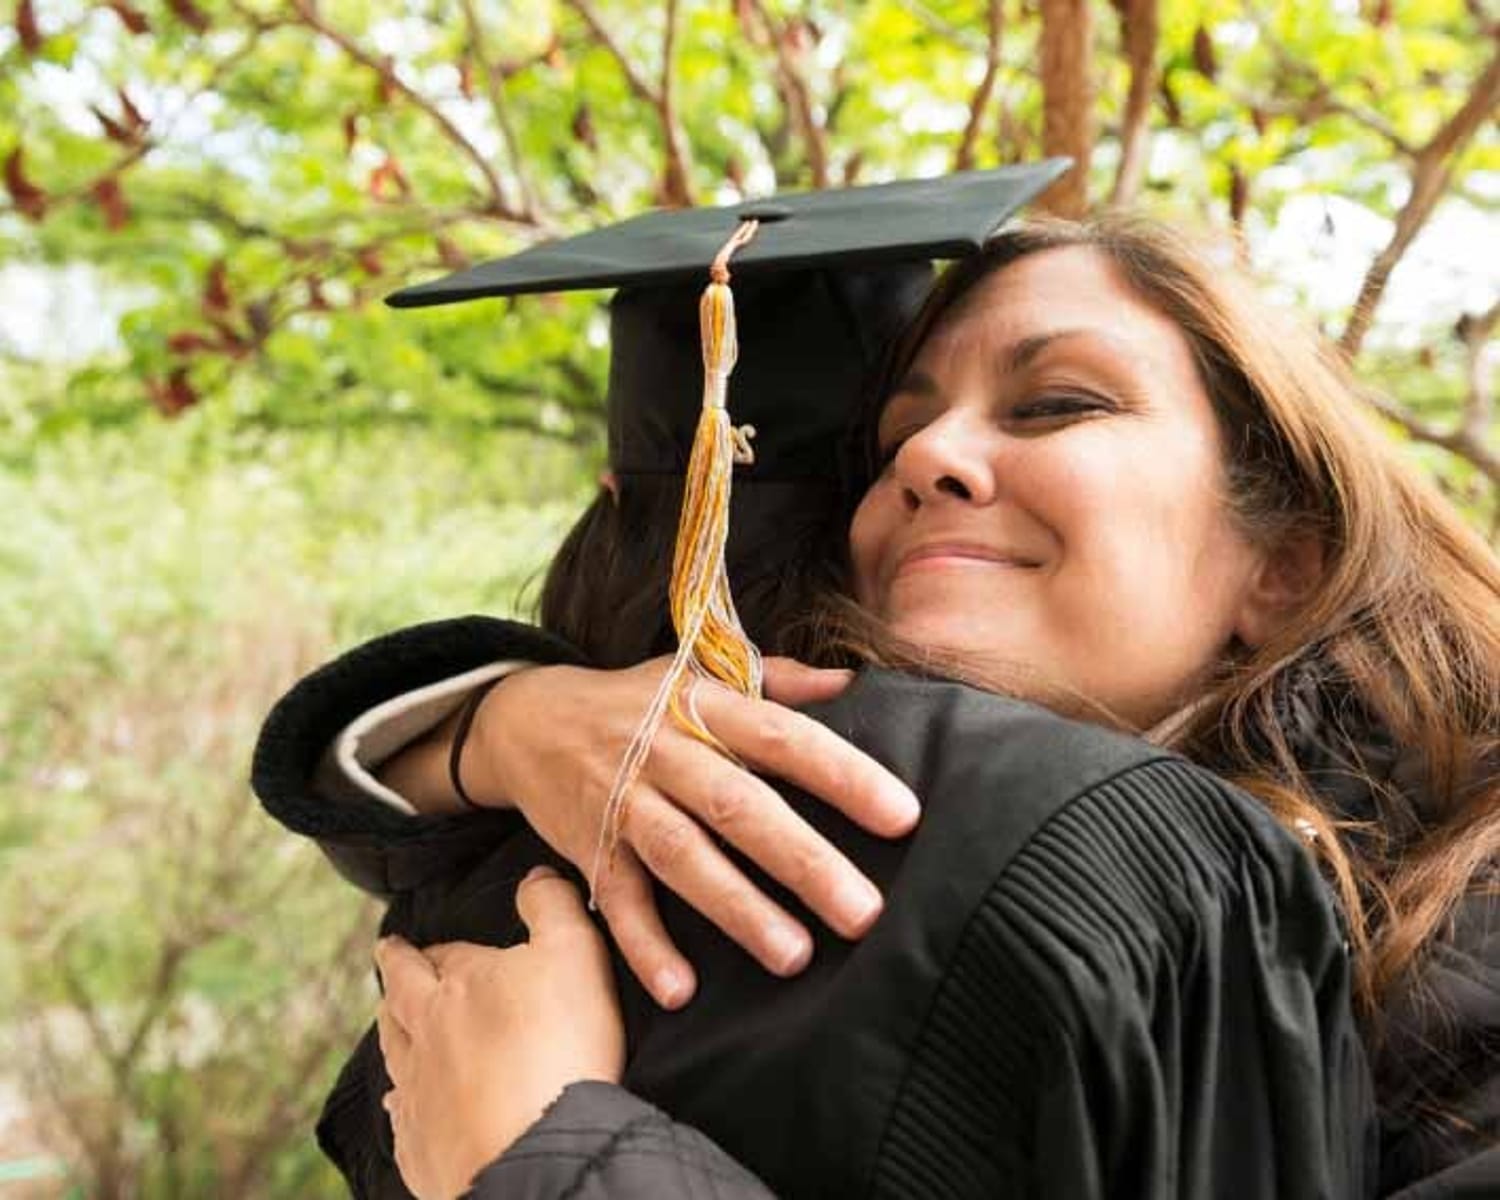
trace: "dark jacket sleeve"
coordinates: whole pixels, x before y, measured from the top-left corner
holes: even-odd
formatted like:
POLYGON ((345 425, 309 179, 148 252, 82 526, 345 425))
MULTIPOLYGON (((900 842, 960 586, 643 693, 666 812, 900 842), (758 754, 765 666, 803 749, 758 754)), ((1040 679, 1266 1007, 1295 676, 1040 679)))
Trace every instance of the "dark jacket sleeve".
POLYGON ((1500 898, 1493 876, 1459 902, 1443 935, 1434 940, 1424 959, 1390 1005, 1375 1068, 1382 1105, 1381 1193, 1403 1200, 1434 1200, 1473 1196, 1500 1197, 1500 898))
POLYGON ((517 659, 549 664, 582 662, 582 656, 566 642, 526 625, 481 615, 417 625, 357 646, 298 682, 273 708, 260 731, 252 762, 252 787, 268 813, 293 832, 314 838, 344 876, 365 890, 386 897, 443 874, 463 870, 499 840, 515 832, 523 822, 512 812, 488 812, 433 816, 400 814, 373 797, 330 798, 316 791, 315 776, 319 762, 340 731, 361 714, 394 697, 498 660, 517 659))
POLYGON ((475 1178, 467 1195, 472 1200, 712 1200, 773 1200, 771 1192, 754 1176, 699 1132, 676 1122, 622 1088, 610 1084, 586 1082, 569 1085, 536 1124, 475 1178))

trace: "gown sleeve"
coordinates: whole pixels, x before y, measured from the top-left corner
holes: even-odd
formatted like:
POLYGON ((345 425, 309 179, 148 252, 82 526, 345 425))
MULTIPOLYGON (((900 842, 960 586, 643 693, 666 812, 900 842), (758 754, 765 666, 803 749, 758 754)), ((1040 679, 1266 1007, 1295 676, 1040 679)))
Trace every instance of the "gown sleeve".
POLYGON ((1093 1197, 1347 1198, 1375 1194, 1376 1124, 1368 1063, 1350 1005, 1351 969, 1336 908, 1308 853, 1247 796, 1181 760, 1163 759, 1130 771, 1084 794, 1033 835, 974 912, 926 1021, 883 1142, 882 1174, 897 1183, 891 1194, 924 1194, 968 1169, 975 1185, 967 1194, 1002 1194, 1093 1197))
POLYGON ((409 890, 430 879, 465 870, 489 848, 525 825, 518 814, 506 811, 414 816, 401 812, 375 797, 355 792, 334 799, 320 791, 319 766, 337 735, 358 717, 394 697, 501 659, 522 659, 541 664, 582 663, 584 657, 567 643, 531 626, 489 617, 473 616, 416 625, 355 647, 298 682, 272 709, 260 731, 252 760, 251 785, 266 811, 290 831, 315 839, 342 875, 361 888, 383 898, 409 890))
POLYGON ((775 1200, 762 1182, 701 1133, 676 1121, 623 1088, 611 1084, 584 1082, 570 1085, 544 1114, 521 1138, 477 1176, 465 1196, 473 1200, 730 1200, 775 1200))

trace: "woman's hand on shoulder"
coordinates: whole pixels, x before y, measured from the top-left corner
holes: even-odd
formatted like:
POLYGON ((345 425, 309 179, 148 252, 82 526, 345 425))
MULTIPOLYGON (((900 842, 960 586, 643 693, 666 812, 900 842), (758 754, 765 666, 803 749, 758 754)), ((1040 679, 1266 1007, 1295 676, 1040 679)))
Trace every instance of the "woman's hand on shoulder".
MULTIPOLYGON (((669 1009, 687 1002, 696 986, 691 966, 671 942, 657 912, 649 877, 658 878, 775 974, 792 975, 806 966, 813 945, 806 929, 748 879, 715 842, 722 838, 780 882, 841 936, 858 937, 881 911, 880 893, 852 864, 788 806, 774 788, 666 720, 626 804, 614 863, 598 882, 595 900, 626 960, 656 1001, 669 1009)), ((542 666, 521 672, 490 693, 478 709, 466 758, 466 779, 477 779, 476 796, 505 796, 549 844, 588 876, 593 869, 604 813, 619 763, 668 666, 665 657, 621 671, 542 666)), ((716 684, 698 683, 693 701, 707 729, 749 768, 783 779, 828 802, 873 834, 895 837, 909 832, 918 817, 917 799, 895 776, 826 727, 787 706, 834 698, 848 685, 852 674, 775 658, 766 660, 766 700, 749 699, 716 684)))
POLYGON ((384 939, 375 950, 385 992, 376 1016, 380 1045, 393 1086, 383 1101, 392 1121, 397 1165, 409 1189, 423 1200, 461 1195, 478 1172, 506 1150, 569 1084, 584 1080, 618 1082, 623 1068, 625 1039, 607 948, 589 919, 576 888, 548 868, 536 868, 517 891, 517 908, 530 936, 527 943, 507 949, 453 942, 420 950, 397 938, 384 939))

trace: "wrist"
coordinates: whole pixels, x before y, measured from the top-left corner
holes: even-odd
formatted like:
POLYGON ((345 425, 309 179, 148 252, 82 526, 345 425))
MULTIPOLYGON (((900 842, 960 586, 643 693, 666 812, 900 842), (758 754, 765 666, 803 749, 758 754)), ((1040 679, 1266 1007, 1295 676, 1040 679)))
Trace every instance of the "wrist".
POLYGON ((513 712, 520 677, 534 673, 538 668, 525 666, 487 686, 472 714, 464 743, 453 757, 454 773, 461 778, 464 792, 476 806, 484 808, 515 808, 514 794, 505 770, 506 746, 505 731, 510 725, 509 714, 513 712))

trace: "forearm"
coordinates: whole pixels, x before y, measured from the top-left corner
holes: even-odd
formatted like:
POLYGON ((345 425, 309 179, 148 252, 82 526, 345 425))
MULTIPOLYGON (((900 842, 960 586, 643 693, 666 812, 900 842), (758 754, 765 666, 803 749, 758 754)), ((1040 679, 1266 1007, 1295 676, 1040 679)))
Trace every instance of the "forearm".
POLYGON ((472 811, 472 807, 512 810, 515 806, 502 783, 494 753, 483 753, 477 731, 485 721, 498 730, 506 727, 505 707, 517 690, 512 680, 529 664, 508 664, 507 674, 478 685, 459 706, 425 735, 413 741, 382 763, 375 773, 379 783, 407 801, 420 814, 451 814, 472 811), (461 735, 463 743, 455 763, 454 743, 461 735), (465 795, 461 797, 457 789, 461 785, 465 795))

